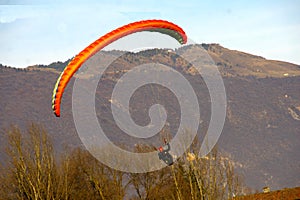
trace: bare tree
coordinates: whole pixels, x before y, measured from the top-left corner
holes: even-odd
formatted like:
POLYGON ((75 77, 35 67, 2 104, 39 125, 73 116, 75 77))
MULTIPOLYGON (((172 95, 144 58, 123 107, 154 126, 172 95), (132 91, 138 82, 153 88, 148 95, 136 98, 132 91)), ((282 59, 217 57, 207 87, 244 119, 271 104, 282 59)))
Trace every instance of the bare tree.
MULTIPOLYGON (((71 150, 66 150, 63 155, 55 156, 52 143, 45 130, 40 126, 32 124, 28 128, 26 132, 22 132, 18 127, 11 127, 6 133, 8 140, 7 149, 8 161, 6 165, 0 166, 0 199, 32 199, 36 200, 73 199, 120 200, 125 198, 125 194, 131 193, 131 199, 150 200, 159 199, 194 200, 219 200, 232 198, 233 194, 238 195, 242 193, 244 188, 241 179, 234 170, 234 162, 230 159, 220 153, 216 147, 211 153, 205 157, 199 158, 196 153, 199 148, 199 143, 196 139, 193 144, 184 155, 180 158, 172 165, 157 171, 137 174, 121 172, 110 168, 102 164, 87 151, 80 148, 71 150)), ((148 152, 156 149, 152 146, 144 145, 136 145, 136 152, 148 152)))
POLYGON ((203 158, 200 158, 195 154, 188 152, 180 159, 180 165, 174 165, 178 168, 183 168, 180 170, 175 170, 180 174, 176 176, 182 176, 182 182, 180 182, 181 187, 180 188, 185 199, 191 199, 212 200, 225 199, 232 198, 233 194, 240 194, 244 186, 243 185, 239 176, 234 171, 234 167, 233 163, 228 157, 222 156, 220 152, 215 147, 212 152, 207 156, 203 158))
POLYGON ((47 134, 43 128, 32 123, 28 128, 27 132, 22 134, 19 128, 13 127, 7 132, 8 140, 7 152, 9 156, 9 164, 5 167, 6 176, 3 178, 7 185, 10 184, 10 186, 6 193, 13 199, 44 199, 48 200, 57 198, 61 196, 57 183, 58 183, 60 178, 57 173, 57 168, 54 159, 53 145, 47 134))
POLYGON ((124 198, 125 192, 125 188, 123 179, 124 173, 110 168, 102 164, 97 160, 88 152, 79 148, 72 152, 72 158, 69 164, 70 175, 69 182, 72 186, 71 199, 98 199, 105 200, 103 199, 115 200, 113 199, 119 200, 124 198))

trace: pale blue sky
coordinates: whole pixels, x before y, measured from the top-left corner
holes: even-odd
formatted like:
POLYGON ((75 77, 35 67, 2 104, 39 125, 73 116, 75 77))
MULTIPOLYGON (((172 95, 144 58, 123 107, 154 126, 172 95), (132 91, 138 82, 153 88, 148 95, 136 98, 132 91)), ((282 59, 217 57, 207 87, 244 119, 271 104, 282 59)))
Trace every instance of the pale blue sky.
POLYGON ((86 46, 104 34, 112 30, 128 23, 145 19, 164 19, 177 24, 184 29, 188 37, 197 43, 219 43, 225 47, 262 56, 268 59, 281 60, 300 64, 300 1, 283 0, 261 1, 199 1, 165 0, 143 1, 134 0, 126 1, 113 0, 101 1, 92 0, 80 1, 76 0, 68 1, 50 0, 46 1, 30 0, 18 1, 0 0, 0 64, 16 67, 25 67, 36 64, 49 64, 56 61, 64 61, 80 52, 86 46))

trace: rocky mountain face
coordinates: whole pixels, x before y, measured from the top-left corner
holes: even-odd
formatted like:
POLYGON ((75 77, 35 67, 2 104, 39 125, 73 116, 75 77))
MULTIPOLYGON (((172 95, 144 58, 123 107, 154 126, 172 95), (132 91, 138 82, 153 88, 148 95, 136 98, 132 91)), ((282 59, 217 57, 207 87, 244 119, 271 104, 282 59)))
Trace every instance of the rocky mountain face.
MULTIPOLYGON (((208 127, 210 118, 210 98, 204 81, 200 74, 194 69, 192 65, 180 56, 195 59, 199 58, 199 52, 208 53, 218 68, 223 79, 226 91, 227 101, 227 108, 226 119, 222 134, 218 142, 218 148, 233 160, 237 171, 243 174, 244 180, 248 186, 258 190, 267 185, 272 189, 276 189, 299 186, 300 182, 300 150, 300 139, 299 135, 300 125, 300 65, 271 60, 241 52, 227 49, 217 44, 203 44, 183 47, 175 50, 153 49, 135 53, 116 51, 103 52, 92 57, 89 61, 91 65, 101 65, 97 56, 101 56, 101 60, 116 58, 101 77, 96 93, 96 111, 99 122, 109 137, 113 142, 131 146, 137 143, 147 143, 160 147, 159 138, 154 137, 148 140, 144 139, 135 139, 123 133, 113 121, 110 105, 111 94, 116 83, 121 76, 134 67, 146 63, 159 63, 169 66, 183 74, 195 89, 200 104, 201 118, 198 134, 200 140, 203 139, 208 127)), ((30 122, 36 122, 43 125, 50 134, 55 144, 56 150, 63 151, 65 146, 83 146, 77 134, 72 115, 72 88, 75 78, 72 79, 65 92, 62 102, 62 118, 56 118, 52 112, 51 105, 52 91, 59 74, 68 62, 55 62, 48 66, 41 65, 31 66, 25 69, 16 69, 0 65, 0 129, 7 129, 11 125, 16 125, 24 129, 30 122)), ((164 104, 168 114, 169 127, 165 128, 173 134, 176 130, 180 121, 180 112, 179 105, 171 91, 157 85, 142 87, 147 93, 136 92, 132 99, 132 117, 137 124, 145 125, 149 123, 148 108, 155 103, 164 104)), ((91 80, 98 77, 97 70, 89 70, 86 74, 83 68, 76 75, 91 80)), ((1 152, 4 152, 5 138, 1 131, 0 144, 1 152)))

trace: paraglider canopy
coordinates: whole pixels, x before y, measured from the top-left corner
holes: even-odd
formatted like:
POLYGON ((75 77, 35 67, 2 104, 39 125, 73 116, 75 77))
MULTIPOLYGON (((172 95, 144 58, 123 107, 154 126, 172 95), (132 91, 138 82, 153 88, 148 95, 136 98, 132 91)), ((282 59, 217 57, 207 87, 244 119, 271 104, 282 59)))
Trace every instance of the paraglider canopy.
POLYGON ((183 29, 176 25, 170 22, 162 20, 145 20, 128 24, 112 31, 106 34, 95 41, 83 50, 71 60, 59 77, 56 83, 53 91, 52 104, 52 108, 56 116, 60 118, 60 105, 63 93, 65 88, 72 77, 76 71, 80 68, 83 63, 93 55, 111 43, 127 35, 137 32, 146 31, 157 32, 168 35, 174 38, 181 44, 185 44, 187 41, 187 37, 183 29))

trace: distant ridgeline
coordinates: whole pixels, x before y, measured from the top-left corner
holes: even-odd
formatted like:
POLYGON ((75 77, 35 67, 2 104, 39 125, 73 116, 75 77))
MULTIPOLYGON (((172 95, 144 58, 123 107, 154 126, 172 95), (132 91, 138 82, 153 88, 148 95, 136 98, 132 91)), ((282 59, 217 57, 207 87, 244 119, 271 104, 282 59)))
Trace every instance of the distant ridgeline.
MULTIPOLYGON (((101 51, 101 53, 108 55, 118 56, 116 57, 123 56, 120 58, 122 58, 128 61, 131 60, 128 58, 131 58, 135 56, 150 57, 154 56, 159 54, 164 55, 168 54, 168 50, 170 49, 149 49, 147 50, 141 51, 136 53, 124 51, 116 50, 105 51, 101 51)), ((29 66, 26 68, 29 69, 46 68, 50 68, 54 69, 58 71, 63 71, 64 69, 73 58, 71 58, 63 62, 60 61, 54 62, 48 65, 40 64, 29 66)))
POLYGON ((58 71, 63 71, 64 69, 67 65, 71 59, 68 59, 68 60, 64 62, 58 61, 59 62, 54 62, 48 65, 43 65, 39 64, 39 65, 30 66, 28 67, 29 69, 32 68, 52 68, 58 71))
MULTIPOLYGON (((198 57, 201 49, 205 49, 219 69, 220 73, 223 77, 248 76, 254 76, 259 78, 272 77, 284 78, 289 77, 300 76, 300 65, 284 62, 272 60, 268 60, 262 57, 239 51, 225 48, 218 44, 197 44, 195 45, 187 45, 174 50, 170 49, 148 49, 140 51, 136 53, 116 50, 101 51, 101 55, 95 55, 96 61, 98 56, 104 55, 103 59, 111 59, 111 56, 117 56, 116 60, 119 60, 118 68, 129 70, 134 66, 155 61, 156 62, 170 66, 175 69, 194 76, 193 69, 190 63, 186 62, 183 57, 187 56, 198 57)), ((37 69, 53 69, 59 72, 63 71, 72 58, 71 58, 64 62, 60 61, 52 63, 48 65, 39 64, 30 66, 24 69, 32 70, 37 69)), ((0 65, 1 69, 8 66, 0 65)))
POLYGON ((21 71, 26 71, 29 69, 25 68, 18 68, 12 67, 5 65, 0 64, 0 72, 3 72, 8 70, 21 71))

